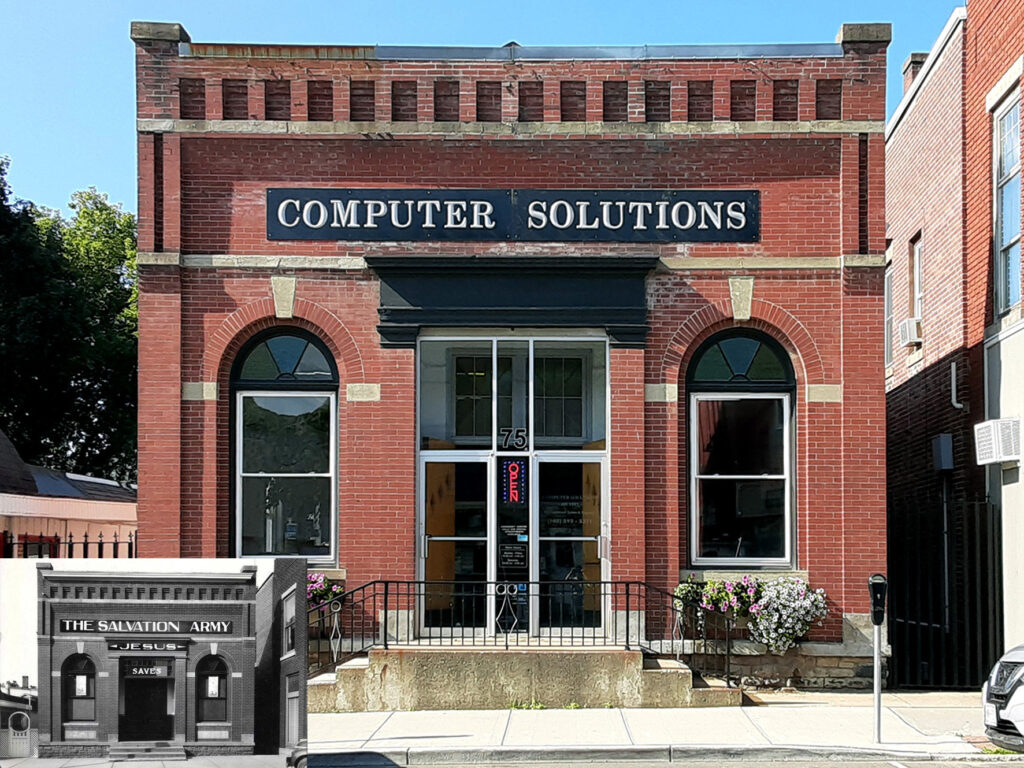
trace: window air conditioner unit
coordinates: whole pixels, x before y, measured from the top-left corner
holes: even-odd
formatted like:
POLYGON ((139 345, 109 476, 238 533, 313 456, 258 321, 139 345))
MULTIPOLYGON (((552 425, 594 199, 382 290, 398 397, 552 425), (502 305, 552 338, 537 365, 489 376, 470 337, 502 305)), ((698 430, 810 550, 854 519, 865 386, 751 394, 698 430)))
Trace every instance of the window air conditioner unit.
POLYGON ((910 317, 900 322, 899 327, 900 345, 904 347, 922 344, 921 325, 920 318, 914 317, 910 317))
POLYGON ((1020 441, 1020 419, 1016 418, 989 420, 974 425, 977 464, 981 465, 1016 461, 1020 461, 1021 456, 1020 441))

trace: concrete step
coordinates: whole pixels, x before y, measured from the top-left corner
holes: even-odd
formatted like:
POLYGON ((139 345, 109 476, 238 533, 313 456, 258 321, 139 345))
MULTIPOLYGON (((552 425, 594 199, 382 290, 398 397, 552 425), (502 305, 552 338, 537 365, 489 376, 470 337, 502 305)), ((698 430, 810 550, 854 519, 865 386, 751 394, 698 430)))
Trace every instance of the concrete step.
POLYGON ((688 666, 672 657, 644 657, 639 651, 597 648, 490 649, 443 647, 375 649, 366 656, 351 660, 334 671, 333 682, 325 675, 308 686, 308 711, 312 713, 397 710, 500 709, 538 704, 551 708, 651 707, 655 708, 740 706, 743 694, 720 681, 700 679, 688 666))
POLYGON ((736 687, 729 687, 724 679, 695 675, 691 692, 690 707, 718 707, 741 706, 743 701, 743 693, 741 689, 736 687))
POLYGON ((185 761, 187 757, 184 749, 181 745, 173 744, 169 742, 122 742, 110 746, 107 757, 111 761, 185 761))
POLYGON ((685 707, 691 705, 691 693, 693 685, 693 674, 688 666, 674 659, 669 658, 645 657, 643 661, 643 667, 641 679, 642 707, 685 707))

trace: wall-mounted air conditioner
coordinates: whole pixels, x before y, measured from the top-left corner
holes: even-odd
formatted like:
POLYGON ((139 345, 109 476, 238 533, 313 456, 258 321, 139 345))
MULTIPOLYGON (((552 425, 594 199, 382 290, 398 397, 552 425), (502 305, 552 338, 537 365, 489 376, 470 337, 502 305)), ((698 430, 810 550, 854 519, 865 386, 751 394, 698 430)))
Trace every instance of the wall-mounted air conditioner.
POLYGON ((903 320, 899 325, 900 346, 905 347, 922 344, 921 325, 920 318, 914 317, 903 320))
POLYGON ((981 465, 1015 461, 1020 461, 1021 456, 1020 441, 1020 418, 1007 418, 991 420, 979 423, 974 425, 977 464, 981 465))

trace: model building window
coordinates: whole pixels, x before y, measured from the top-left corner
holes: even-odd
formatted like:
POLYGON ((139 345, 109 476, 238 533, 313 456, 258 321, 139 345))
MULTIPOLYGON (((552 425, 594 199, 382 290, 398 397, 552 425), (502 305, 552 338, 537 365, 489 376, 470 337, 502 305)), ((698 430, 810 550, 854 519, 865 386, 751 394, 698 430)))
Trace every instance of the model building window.
POLYGON ((287 653, 295 649, 296 600, 295 591, 284 597, 282 603, 282 627, 283 631, 282 644, 282 650, 287 653))
POLYGON ((297 555, 321 559, 331 558, 336 487, 337 404, 338 375, 329 351, 319 340, 299 329, 276 329, 253 339, 238 356, 232 378, 235 414, 235 483, 236 529, 235 546, 237 555, 297 555))
POLYGON ((795 381, 788 355, 769 336, 749 330, 729 331, 711 338, 698 349, 688 371, 690 439, 691 557, 694 564, 777 565, 791 562, 792 431, 791 414, 795 381))
POLYGON ((223 659, 218 656, 207 656, 200 661, 196 668, 197 690, 197 722, 227 722, 227 685, 228 669, 223 659))
POLYGON ((88 656, 79 654, 70 657, 65 663, 63 668, 64 690, 64 721, 96 721, 95 694, 95 665, 88 656))
POLYGON ((994 149, 995 153, 995 221, 994 232, 996 243, 995 295, 997 311, 1002 313, 1021 301, 1021 229, 1020 97, 1016 94, 1010 101, 996 112, 994 125, 995 133, 994 149))

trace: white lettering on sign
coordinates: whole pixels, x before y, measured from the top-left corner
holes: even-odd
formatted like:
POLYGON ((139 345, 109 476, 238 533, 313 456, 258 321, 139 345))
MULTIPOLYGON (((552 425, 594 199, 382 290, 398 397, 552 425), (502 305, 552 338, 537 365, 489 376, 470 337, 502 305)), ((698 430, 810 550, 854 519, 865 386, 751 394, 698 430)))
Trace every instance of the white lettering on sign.
POLYGON ((133 633, 144 633, 148 632, 163 633, 181 633, 180 623, 175 621, 157 621, 99 620, 97 624, 97 631, 102 632, 133 633))
POLYGON ((343 204, 341 200, 336 199, 331 201, 334 214, 331 225, 333 227, 346 227, 359 228, 358 219, 358 206, 360 201, 356 200, 350 200, 343 204))
POLYGON ((300 204, 298 199, 286 199, 278 206, 277 217, 282 226, 291 228, 297 226, 299 222, 299 212, 300 204), (288 206, 294 206, 295 210, 295 216, 290 222, 286 219, 288 206))
POLYGON ((726 210, 728 218, 727 228, 731 229, 741 230, 747 225, 746 210, 746 205, 739 201, 732 201, 727 205, 726 210))
POLYGON ((230 623, 225 621, 193 621, 189 630, 191 633, 208 634, 218 634, 230 632, 230 623))
POLYGON ((267 189, 267 238, 278 239, 410 241, 421 240, 477 241, 502 240, 598 242, 757 242, 760 237, 760 193, 756 190, 531 190, 383 189, 267 189))
POLYGON ((79 620, 61 619, 59 625, 60 631, 66 633, 111 633, 134 634, 180 634, 189 633, 212 634, 225 634, 231 632, 232 622, 220 620, 195 620, 191 621, 173 620, 165 620, 83 619, 79 620))
POLYGON ((112 641, 108 643, 108 650, 127 651, 170 651, 185 650, 186 646, 179 643, 154 641, 149 642, 145 641, 112 641))

